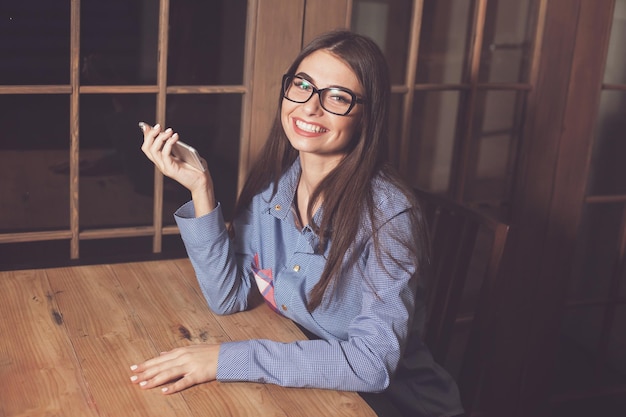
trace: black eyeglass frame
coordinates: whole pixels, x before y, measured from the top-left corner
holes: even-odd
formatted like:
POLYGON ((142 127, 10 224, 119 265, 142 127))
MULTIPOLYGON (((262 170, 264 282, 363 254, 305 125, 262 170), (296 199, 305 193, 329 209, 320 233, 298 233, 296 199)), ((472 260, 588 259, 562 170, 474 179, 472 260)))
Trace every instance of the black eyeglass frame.
POLYGON ((307 102, 316 94, 318 95, 319 101, 322 108, 329 113, 341 116, 347 116, 357 103, 361 104, 365 102, 365 100, 357 97, 355 93, 347 88, 339 87, 330 87, 319 89, 312 84, 311 82, 300 76, 291 74, 284 74, 282 78, 282 97, 292 102, 303 104, 307 102), (352 100, 347 110, 343 113, 339 113, 329 110, 324 106, 322 98, 322 93, 329 90, 338 90, 346 93, 351 96, 352 100), (287 97, 287 80, 296 78, 299 78, 309 83, 312 90, 310 95, 305 101, 298 101, 287 97))

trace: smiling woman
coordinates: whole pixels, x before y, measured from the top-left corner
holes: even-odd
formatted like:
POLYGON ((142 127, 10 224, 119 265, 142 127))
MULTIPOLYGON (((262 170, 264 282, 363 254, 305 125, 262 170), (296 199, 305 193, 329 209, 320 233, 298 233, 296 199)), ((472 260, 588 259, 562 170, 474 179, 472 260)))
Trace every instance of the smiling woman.
POLYGON ((192 200, 177 210, 176 221, 207 303, 217 314, 229 314, 249 309, 249 301, 258 290, 274 312, 290 319, 312 333, 316 338, 288 343, 257 339, 217 344, 199 344, 174 350, 132 366, 131 381, 144 389, 159 387, 167 395, 210 380, 263 382, 292 387, 309 387, 369 393, 366 397, 380 416, 452 416, 463 413, 456 384, 443 368, 436 364, 420 336, 424 320, 424 288, 429 276, 429 253, 423 216, 412 191, 384 160, 390 88, 386 62, 379 48, 369 38, 347 31, 332 31, 319 36, 300 52, 288 70, 279 93, 279 106, 269 137, 239 196, 229 231, 223 219, 222 208, 215 197, 211 169, 202 173, 171 157, 171 149, 178 139, 176 132, 156 126, 145 130, 142 150, 163 174, 183 184, 191 192, 192 200))

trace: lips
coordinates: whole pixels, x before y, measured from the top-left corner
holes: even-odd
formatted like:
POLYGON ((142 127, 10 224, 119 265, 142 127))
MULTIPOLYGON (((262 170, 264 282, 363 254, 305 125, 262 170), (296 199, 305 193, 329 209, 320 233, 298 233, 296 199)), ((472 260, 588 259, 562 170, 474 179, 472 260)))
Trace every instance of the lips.
POLYGON ((329 130, 317 124, 308 123, 304 121, 299 119, 295 119, 294 123, 296 128, 300 131, 311 134, 319 134, 324 133, 329 130))

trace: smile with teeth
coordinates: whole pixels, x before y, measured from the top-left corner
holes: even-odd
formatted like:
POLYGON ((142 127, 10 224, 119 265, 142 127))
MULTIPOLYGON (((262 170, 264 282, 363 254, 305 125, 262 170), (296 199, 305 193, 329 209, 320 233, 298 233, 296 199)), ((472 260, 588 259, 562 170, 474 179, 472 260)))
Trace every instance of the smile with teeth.
POLYGON ((298 128, 309 132, 316 133, 323 133, 329 131, 321 126, 310 124, 300 120, 296 120, 295 123, 298 128))

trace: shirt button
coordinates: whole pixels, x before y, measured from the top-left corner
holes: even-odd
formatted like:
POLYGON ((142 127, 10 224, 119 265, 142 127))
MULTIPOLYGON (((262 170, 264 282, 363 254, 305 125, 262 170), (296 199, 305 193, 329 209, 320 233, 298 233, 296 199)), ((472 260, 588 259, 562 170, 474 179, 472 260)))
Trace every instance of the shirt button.
POLYGON ((300 268, 300 266, 298 265, 294 265, 293 269, 295 272, 299 272, 300 268))
POLYGON ((276 204, 278 205, 275 205, 275 210, 280 211, 282 208, 280 204, 276 204))
POLYGON ((283 311, 287 311, 288 309, 286 305, 284 304, 282 304, 281 307, 283 311))

